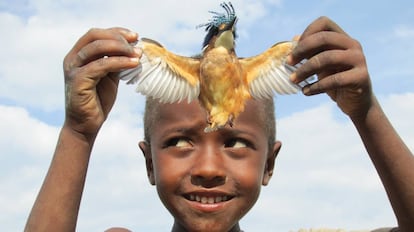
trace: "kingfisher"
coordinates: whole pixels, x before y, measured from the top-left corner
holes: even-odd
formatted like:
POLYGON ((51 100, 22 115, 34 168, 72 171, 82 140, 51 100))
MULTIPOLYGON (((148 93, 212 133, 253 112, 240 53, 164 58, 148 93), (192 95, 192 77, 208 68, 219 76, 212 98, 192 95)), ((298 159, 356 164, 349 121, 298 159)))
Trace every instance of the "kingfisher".
POLYGON ((143 53, 139 65, 135 68, 122 71, 118 74, 121 79, 137 86, 136 90, 144 95, 158 99, 162 103, 173 103, 185 100, 189 102, 198 99, 200 104, 207 112, 207 120, 208 126, 204 129, 207 133, 226 126, 233 126, 234 121, 240 113, 244 111, 246 100, 253 98, 257 99, 272 98, 275 93, 282 94, 293 94, 298 92, 301 86, 292 83, 289 78, 297 67, 286 64, 285 59, 291 52, 295 45, 294 41, 281 42, 277 43, 262 53, 248 58, 239 58, 235 53, 236 24, 238 19, 232 4, 223 2, 220 6, 226 11, 222 13, 210 11, 213 16, 207 23, 197 26, 205 28, 206 34, 202 48, 201 55, 193 57, 182 56, 169 51, 155 40, 144 38, 140 39, 136 45, 142 49, 143 53))

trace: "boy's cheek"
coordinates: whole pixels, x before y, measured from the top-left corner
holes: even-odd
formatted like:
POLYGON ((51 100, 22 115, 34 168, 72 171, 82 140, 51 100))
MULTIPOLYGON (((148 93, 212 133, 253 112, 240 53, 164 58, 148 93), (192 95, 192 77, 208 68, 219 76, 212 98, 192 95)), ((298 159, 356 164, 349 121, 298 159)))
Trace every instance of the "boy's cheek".
POLYGON ((166 181, 173 181, 175 180, 186 173, 189 168, 188 166, 189 162, 186 162, 185 159, 180 159, 174 158, 167 154, 160 154, 156 156, 155 155, 153 161, 155 182, 166 181))

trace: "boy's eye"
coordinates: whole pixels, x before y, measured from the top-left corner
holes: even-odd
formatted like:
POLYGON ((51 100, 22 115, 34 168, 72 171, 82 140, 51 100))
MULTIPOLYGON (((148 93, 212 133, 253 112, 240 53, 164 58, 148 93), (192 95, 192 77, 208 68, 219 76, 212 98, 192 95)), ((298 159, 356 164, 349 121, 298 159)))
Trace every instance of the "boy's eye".
POLYGON ((248 146, 248 142, 242 139, 233 139, 229 141, 225 144, 225 147, 236 148, 244 148, 248 146))
POLYGON ((167 143, 167 147, 172 147, 170 146, 179 147, 185 148, 186 147, 190 147, 192 146, 189 140, 184 138, 172 138, 174 139, 170 139, 167 143))

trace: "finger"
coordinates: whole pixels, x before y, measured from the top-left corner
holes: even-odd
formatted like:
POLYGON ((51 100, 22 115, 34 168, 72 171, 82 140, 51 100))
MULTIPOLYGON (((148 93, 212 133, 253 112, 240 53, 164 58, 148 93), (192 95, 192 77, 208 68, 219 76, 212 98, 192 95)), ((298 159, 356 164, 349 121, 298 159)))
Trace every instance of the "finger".
POLYGON ((139 58, 135 57, 117 56, 113 56, 109 57, 103 57, 99 59, 95 60, 91 62, 79 69, 75 78, 79 78, 81 77, 91 79, 96 84, 101 78, 105 77, 108 73, 115 72, 119 72, 120 70, 133 68, 137 66, 139 62, 139 58))
POLYGON ((106 78, 101 79, 100 84, 96 86, 96 91, 99 97, 102 109, 104 113, 104 115, 108 115, 113 105, 113 101, 116 97, 117 93, 117 89, 119 82, 120 79, 116 76, 112 75, 110 75, 106 78))
POLYGON ((78 40, 74 46, 67 55, 64 60, 64 67, 65 71, 67 71, 74 67, 79 67, 81 61, 77 57, 78 53, 83 47, 92 42, 96 40, 117 40, 124 43, 128 43, 136 41, 138 34, 122 28, 98 29, 95 28, 90 30, 78 40))
POLYGON ((304 87, 302 90, 304 94, 308 96, 323 93, 341 88, 347 87, 351 87, 357 89, 359 84, 364 82, 358 81, 358 77, 362 76, 362 69, 351 69, 346 71, 340 72, 336 72, 314 83, 304 87))
POLYGON ((323 31, 312 35, 300 41, 291 53, 289 62, 290 65, 294 65, 305 59, 308 59, 313 56, 325 50, 339 49, 343 50, 355 46, 353 39, 342 34, 334 32, 327 31, 323 31))
POLYGON ((128 43, 122 42, 118 40, 95 40, 85 46, 79 51, 75 57, 76 61, 74 61, 78 67, 80 67, 96 59, 106 56, 120 56, 137 57, 137 51, 128 43))
POLYGON ((136 41, 138 36, 137 33, 131 31, 123 28, 111 28, 107 29, 93 28, 88 31, 85 35, 80 38, 74 46, 72 50, 76 53, 83 47, 87 44, 93 41, 98 40, 117 40, 131 42, 136 41))
POLYGON ((303 39, 313 34, 323 31, 330 31, 340 33, 346 35, 347 35, 345 31, 342 28, 329 18, 325 16, 322 16, 317 19, 313 22, 306 28, 302 34, 301 39, 303 39))
POLYGON ((305 80, 311 76, 317 74, 319 74, 324 71, 328 70, 332 70, 336 72, 344 71, 353 67, 352 64, 346 63, 351 55, 348 51, 340 50, 329 50, 320 53, 312 57, 301 65, 292 76, 291 79, 294 83, 299 83, 305 80))

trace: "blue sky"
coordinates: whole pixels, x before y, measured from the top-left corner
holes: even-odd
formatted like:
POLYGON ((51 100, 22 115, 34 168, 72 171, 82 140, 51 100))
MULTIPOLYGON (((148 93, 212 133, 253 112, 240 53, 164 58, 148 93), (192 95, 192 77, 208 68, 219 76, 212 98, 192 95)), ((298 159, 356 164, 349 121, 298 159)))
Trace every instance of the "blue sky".
MULTIPOLYGON (((138 32, 141 36, 156 39, 171 50, 184 55, 191 55, 200 52, 204 31, 194 27, 210 18, 208 10, 218 10, 220 1, 166 0, 143 1, 139 0, 103 2, 98 0, 68 1, 10 1, 0 0, 0 39, 2 50, 0 58, 0 187, 0 231, 21 231, 50 162, 64 114, 62 60, 77 39, 92 27, 122 26, 138 32)), ((276 96, 276 105, 278 120, 278 138, 284 143, 276 165, 276 172, 269 186, 265 187, 257 204, 241 223, 246 231, 288 231, 312 227, 324 227, 354 229, 366 229, 395 225, 395 220, 385 194, 355 130, 349 121, 326 96, 306 97, 300 94, 292 96, 276 96)), ((321 15, 325 15, 335 20, 350 35, 361 43, 364 49, 375 92, 392 122, 410 148, 414 149, 413 117, 414 113, 414 44, 414 3, 410 1, 347 1, 335 0, 301 1, 269 0, 264 1, 238 0, 233 2, 239 17, 237 51, 240 56, 250 56, 261 52, 277 42, 290 39, 304 30, 308 24, 321 15)), ((158 200, 155 189, 146 179, 144 162, 136 143, 142 138, 142 125, 143 97, 134 92, 134 87, 121 84, 117 102, 97 140, 92 157, 78 224, 79 231, 102 231, 111 226, 124 226, 136 231, 167 231, 173 220, 158 200)))

